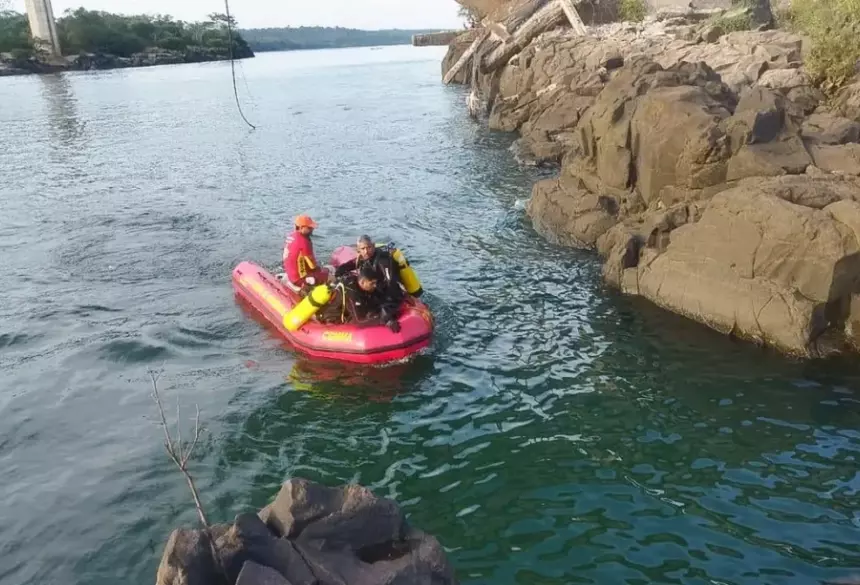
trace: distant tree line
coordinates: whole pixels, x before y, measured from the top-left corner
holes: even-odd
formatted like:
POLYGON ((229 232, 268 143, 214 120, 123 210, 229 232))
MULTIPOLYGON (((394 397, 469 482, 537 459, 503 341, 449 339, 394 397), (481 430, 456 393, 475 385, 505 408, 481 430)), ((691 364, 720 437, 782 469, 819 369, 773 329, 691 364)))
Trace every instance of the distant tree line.
POLYGON ((252 49, 257 52, 333 48, 410 44, 412 35, 433 32, 436 30, 413 30, 395 29, 371 31, 336 27, 304 27, 249 29, 241 30, 242 34, 252 49))
MULTIPOLYGON (((226 15, 215 13, 209 15, 209 21, 191 23, 175 20, 169 16, 121 15, 79 8, 73 11, 68 9, 57 21, 57 31, 63 53, 69 55, 84 53, 100 53, 124 57, 149 50, 158 49, 183 52, 190 50, 229 50, 229 38, 226 15)), ((26 15, 7 10, 0 12, 0 52, 38 54, 39 47, 30 35, 29 26, 26 15)), ((248 56, 251 52, 246 42, 238 32, 234 30, 233 50, 236 56, 248 56)), ((235 27, 235 20, 231 17, 230 24, 235 27)))

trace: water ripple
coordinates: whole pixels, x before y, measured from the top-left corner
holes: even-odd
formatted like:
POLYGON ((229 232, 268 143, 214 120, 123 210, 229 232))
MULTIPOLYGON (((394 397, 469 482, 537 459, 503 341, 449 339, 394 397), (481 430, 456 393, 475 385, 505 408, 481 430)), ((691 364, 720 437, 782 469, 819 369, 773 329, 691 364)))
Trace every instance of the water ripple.
POLYGON ((218 522, 267 503, 284 479, 298 474, 329 483, 357 481, 401 502, 413 522, 441 538, 465 584, 698 583, 802 585, 846 576, 860 564, 859 370, 847 360, 808 365, 761 352, 604 288, 596 257, 550 245, 534 233, 522 209, 532 183, 547 171, 517 168, 510 156, 511 136, 487 131, 466 117, 463 90, 438 84, 439 49, 388 48, 263 55, 244 65, 261 128, 250 134, 236 121, 232 102, 218 91, 230 70, 226 63, 14 79, 0 84, 0 165, 5 177, 0 189, 0 267, 7 278, 0 305, 0 363, 7 381, 0 392, 0 461, 6 514, 0 529, 0 580, 18 583, 151 583, 167 535, 174 526, 197 521, 184 483, 162 451, 146 370, 163 368, 162 393, 171 415, 180 403, 186 429, 197 403, 207 430, 192 467, 210 516, 218 522), (366 232, 400 244, 421 278, 439 327, 432 349, 412 362, 382 369, 317 363, 295 355, 237 306, 229 285, 230 269, 243 258, 277 267, 285 231, 299 209, 319 218, 316 245, 321 254, 366 232))

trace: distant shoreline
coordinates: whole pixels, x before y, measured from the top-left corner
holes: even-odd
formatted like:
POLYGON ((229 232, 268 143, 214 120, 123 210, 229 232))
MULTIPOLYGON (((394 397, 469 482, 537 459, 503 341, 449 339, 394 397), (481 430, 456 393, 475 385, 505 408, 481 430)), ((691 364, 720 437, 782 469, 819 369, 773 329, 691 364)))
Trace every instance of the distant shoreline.
MULTIPOLYGON (((103 53, 78 55, 63 58, 64 63, 57 61, 51 63, 33 59, 18 62, 0 60, 0 78, 17 76, 51 74, 67 72, 96 71, 103 71, 117 69, 143 68, 164 65, 175 65, 225 61, 229 61, 229 56, 204 52, 159 51, 155 52, 137 54, 127 58, 103 53)), ((236 60, 252 58, 256 55, 251 51, 235 56, 236 60)))
POLYGON ((299 27, 293 28, 241 29, 239 32, 254 52, 262 52, 348 48, 407 45, 411 45, 413 36, 439 32, 439 29, 399 29, 365 30, 334 27, 299 27))

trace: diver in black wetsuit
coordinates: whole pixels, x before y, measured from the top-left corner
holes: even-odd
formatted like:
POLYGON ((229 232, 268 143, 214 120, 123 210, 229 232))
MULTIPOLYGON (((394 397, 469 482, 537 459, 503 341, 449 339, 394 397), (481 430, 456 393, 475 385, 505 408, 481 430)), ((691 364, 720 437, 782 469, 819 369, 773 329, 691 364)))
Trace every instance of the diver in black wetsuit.
POLYGON ((378 283, 377 290, 384 310, 392 315, 396 314, 405 296, 403 287, 401 285, 399 267, 392 257, 388 250, 377 248, 369 236, 363 234, 358 240, 357 245, 358 257, 336 268, 335 276, 342 276, 356 269, 360 269, 365 266, 372 267, 377 276, 378 283))
POLYGON ((320 322, 336 324, 353 323, 363 325, 384 324, 396 333, 400 331, 400 327, 396 317, 396 307, 392 308, 378 289, 379 275, 370 264, 362 264, 357 275, 349 274, 340 277, 334 286, 331 298, 328 304, 320 310, 317 317, 320 322))

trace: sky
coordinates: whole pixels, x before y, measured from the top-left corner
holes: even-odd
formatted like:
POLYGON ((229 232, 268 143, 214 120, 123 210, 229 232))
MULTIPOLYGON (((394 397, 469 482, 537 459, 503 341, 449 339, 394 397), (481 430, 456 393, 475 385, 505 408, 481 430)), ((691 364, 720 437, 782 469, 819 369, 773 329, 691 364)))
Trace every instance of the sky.
MULTIPOLYGON (((395 28, 420 29, 441 29, 462 28, 462 22, 457 16, 458 4, 453 0, 230 0, 230 10, 242 28, 252 28, 312 25, 370 29, 395 28)), ((189 21, 204 20, 210 12, 224 12, 224 0, 51 0, 55 14, 58 18, 68 8, 83 8, 129 14, 152 13, 168 14, 178 19, 189 21)), ((24 12, 24 0, 12 0, 12 9, 24 12)))

